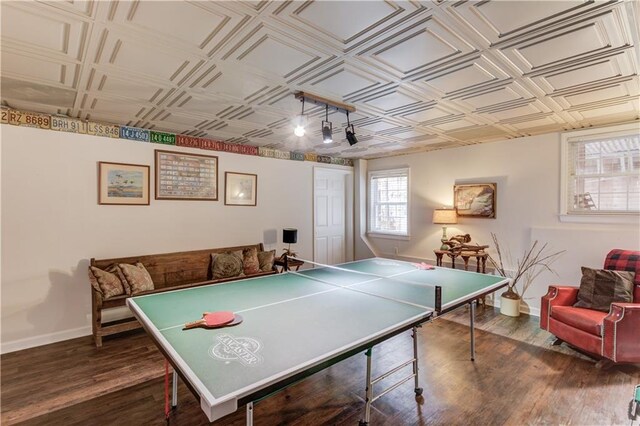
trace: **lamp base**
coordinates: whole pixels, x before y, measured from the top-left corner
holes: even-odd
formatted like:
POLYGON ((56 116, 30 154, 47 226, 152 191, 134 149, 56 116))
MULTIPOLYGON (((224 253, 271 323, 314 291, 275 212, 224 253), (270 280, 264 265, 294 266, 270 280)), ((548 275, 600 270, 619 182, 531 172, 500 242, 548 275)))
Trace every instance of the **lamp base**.
POLYGON ((442 227, 443 231, 443 234, 441 240, 442 244, 440 250, 449 250, 449 246, 444 243, 449 240, 447 238, 446 231, 447 227, 445 226, 442 227))
POLYGON ((287 248, 283 249, 284 254, 285 254, 290 257, 296 257, 297 255, 296 253, 290 250, 290 248, 287 248))

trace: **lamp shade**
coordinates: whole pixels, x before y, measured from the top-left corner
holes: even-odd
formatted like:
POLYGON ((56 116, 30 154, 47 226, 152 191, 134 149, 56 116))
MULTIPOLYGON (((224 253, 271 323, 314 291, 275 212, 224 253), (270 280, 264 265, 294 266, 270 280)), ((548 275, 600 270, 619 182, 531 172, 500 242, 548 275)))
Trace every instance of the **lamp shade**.
POLYGON ((284 229, 283 230, 283 243, 293 244, 297 242, 297 229, 290 228, 286 228, 284 229))
POLYGON ((457 224, 457 215, 455 209, 435 209, 433 213, 433 224, 457 224))

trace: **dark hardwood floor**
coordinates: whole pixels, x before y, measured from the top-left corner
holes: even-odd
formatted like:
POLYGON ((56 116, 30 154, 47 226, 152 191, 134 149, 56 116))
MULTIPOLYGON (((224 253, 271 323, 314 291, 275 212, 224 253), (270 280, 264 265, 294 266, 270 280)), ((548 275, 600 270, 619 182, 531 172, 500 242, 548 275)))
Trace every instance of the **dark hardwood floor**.
MULTIPOLYGON (((372 425, 472 424, 477 425, 569 424, 582 425, 629 425, 626 413, 635 385, 640 383, 640 365, 615 366, 607 370, 595 369, 594 361, 564 346, 551 346, 552 336, 538 328, 538 318, 525 316, 514 318, 502 316, 490 307, 479 307, 476 319, 476 362, 469 361, 468 311, 461 309, 420 328, 420 379, 425 391, 422 399, 415 400, 412 383, 407 383, 376 401, 372 413, 372 425)), ((88 337, 2 355, 1 359, 1 424, 6 425, 164 425, 163 358, 142 331, 106 340, 103 348, 97 350, 88 337)), ((255 404, 254 420, 257 425, 356 425, 363 413, 365 357, 356 355, 255 404)), ((374 376, 411 357, 411 333, 406 333, 374 348, 374 376)), ((171 416, 171 425, 198 425, 208 423, 196 400, 181 383, 179 390, 179 404, 171 416)), ((244 425, 244 406, 236 412, 222 419, 216 425, 244 425)))

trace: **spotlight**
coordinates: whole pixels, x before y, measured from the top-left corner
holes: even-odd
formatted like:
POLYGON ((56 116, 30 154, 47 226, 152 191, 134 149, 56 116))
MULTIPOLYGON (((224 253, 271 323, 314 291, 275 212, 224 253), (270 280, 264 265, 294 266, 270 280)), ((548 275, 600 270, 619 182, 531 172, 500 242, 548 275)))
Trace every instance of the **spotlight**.
POLYGON ((322 127, 323 143, 327 144, 333 142, 332 135, 332 123, 328 121, 328 105, 326 105, 326 120, 322 122, 322 127))
POLYGON ((305 131, 306 120, 307 122, 306 117, 304 114, 304 96, 302 99, 302 111, 300 115, 296 120, 296 126, 294 130, 294 134, 299 137, 305 136, 306 129, 305 131))
POLYGON ((354 127, 355 126, 351 125, 345 128, 345 132, 347 141, 348 141, 351 146, 355 145, 358 141, 355 135, 354 127))
POLYGON ((354 125, 350 124, 349 119, 349 113, 347 110, 346 114, 347 118, 347 125, 345 129, 345 133, 346 137, 347 140, 351 147, 352 146, 359 142, 358 141, 355 135, 354 125))

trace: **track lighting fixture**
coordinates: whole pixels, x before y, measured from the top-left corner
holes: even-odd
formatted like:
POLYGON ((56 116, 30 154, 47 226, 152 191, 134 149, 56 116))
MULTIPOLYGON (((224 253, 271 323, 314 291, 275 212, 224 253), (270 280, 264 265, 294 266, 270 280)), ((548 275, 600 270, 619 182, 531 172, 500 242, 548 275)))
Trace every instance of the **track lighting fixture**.
POLYGON ((296 136, 302 136, 306 133, 304 127, 306 124, 304 113, 304 105, 305 99, 316 105, 325 106, 325 120, 322 121, 322 134, 324 143, 328 144, 333 142, 332 131, 332 124, 328 119, 328 115, 329 107, 336 109, 338 111, 346 113, 347 117, 347 126, 345 130, 346 137, 350 145, 355 145, 358 141, 355 135, 354 126, 349 123, 349 112, 354 112, 357 110, 353 106, 342 103, 329 100, 313 94, 302 92, 297 92, 294 94, 296 99, 299 99, 303 102, 301 118, 296 122, 296 126, 294 132, 296 136))
POLYGON ((307 123, 306 117, 304 114, 304 104, 305 100, 303 96, 302 101, 302 110, 301 115, 296 118, 294 125, 295 124, 294 134, 299 137, 301 137, 305 135, 306 131, 305 127, 307 123))
POLYGON ((324 121, 322 121, 322 127, 323 143, 327 144, 333 142, 332 135, 332 124, 328 119, 328 105, 326 105, 326 116, 324 121))
POLYGON ((348 110, 346 114, 347 118, 347 125, 345 129, 345 133, 346 137, 347 140, 350 145, 351 146, 355 145, 358 141, 355 134, 354 125, 350 124, 349 119, 349 113, 348 110))

